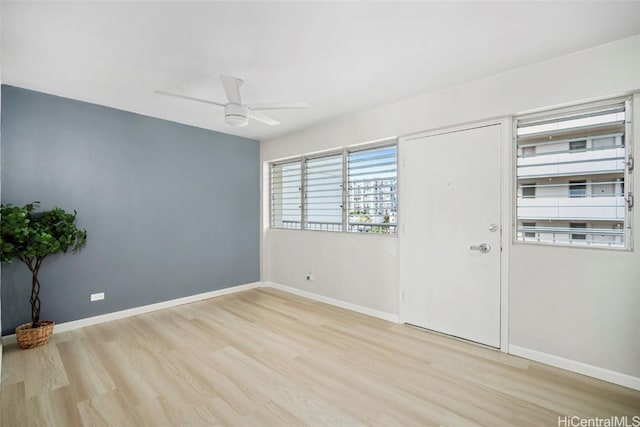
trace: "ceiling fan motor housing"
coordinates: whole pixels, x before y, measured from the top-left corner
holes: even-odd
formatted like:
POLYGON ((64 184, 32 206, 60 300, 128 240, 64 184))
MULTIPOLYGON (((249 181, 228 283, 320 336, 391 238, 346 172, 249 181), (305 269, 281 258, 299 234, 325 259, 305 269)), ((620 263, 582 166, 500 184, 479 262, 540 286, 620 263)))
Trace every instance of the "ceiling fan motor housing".
POLYGON ((248 125, 249 115, 249 109, 246 105, 242 105, 233 103, 228 103, 225 107, 225 120, 226 124, 236 127, 243 127, 248 125))

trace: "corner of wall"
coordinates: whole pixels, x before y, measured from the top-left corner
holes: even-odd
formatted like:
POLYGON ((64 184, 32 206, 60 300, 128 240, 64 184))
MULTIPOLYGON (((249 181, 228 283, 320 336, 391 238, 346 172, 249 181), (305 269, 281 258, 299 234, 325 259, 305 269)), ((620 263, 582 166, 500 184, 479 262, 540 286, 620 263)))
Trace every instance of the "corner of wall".
MULTIPOLYGON (((2 113, 1 115, 2 107, 1 103, 2 97, 2 67, 1 54, 0 57, 0 160, 1 162, 2 143, 1 145, 2 137, 1 127, 2 121, 2 113)), ((0 379, 2 378, 1 374, 2 370, 2 366, 3 344, 0 339, 0 379)), ((2 329, 2 324, 1 301, 1 291, 0 293, 0 332, 2 329)), ((2 286, 1 279, 1 271, 2 267, 0 262, 0 291, 2 286)), ((0 200, 1 198, 1 175, 0 177, 0 200)), ((0 28, 1 26, 1 8, 0 6, 0 28)), ((1 44, 1 30, 0 32, 0 46, 1 44)))

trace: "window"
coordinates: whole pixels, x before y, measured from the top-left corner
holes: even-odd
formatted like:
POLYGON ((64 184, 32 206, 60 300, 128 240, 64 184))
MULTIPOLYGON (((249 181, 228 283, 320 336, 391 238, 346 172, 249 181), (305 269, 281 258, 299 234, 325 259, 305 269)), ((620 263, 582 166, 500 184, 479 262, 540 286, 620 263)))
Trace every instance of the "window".
POLYGON ((616 195, 615 187, 616 181, 611 182, 607 181, 593 181, 591 184, 591 197, 611 197, 616 195))
MULTIPOLYGON (((586 223, 570 223, 570 230, 573 231, 579 229, 586 229, 587 227, 586 223)), ((586 240, 586 234, 580 233, 572 233, 571 236, 571 240, 586 240)))
POLYGON ((396 145, 350 152, 348 154, 348 231, 355 232, 394 234, 396 230, 397 196, 397 150, 396 145))
POLYGON ((573 198, 578 197, 586 197, 586 180, 575 180, 573 181, 569 181, 569 197, 573 198))
MULTIPOLYGON (((605 149, 609 147, 612 147, 616 145, 616 138, 612 137, 606 137, 604 138, 596 138, 592 140, 592 147, 595 149, 599 148, 603 148, 605 149)), ((623 141, 620 141, 621 145, 623 144, 623 141)))
POLYGON ((301 179, 301 164, 299 161, 271 165, 271 226, 278 228, 286 228, 301 229, 301 216, 302 208, 301 189, 302 184, 301 179))
POLYGON ((308 158, 304 160, 305 165, 304 186, 305 215, 304 228, 309 230, 342 231, 343 191, 343 166, 342 153, 334 155, 314 158, 308 158))
POLYGON ((536 232, 534 231, 536 226, 536 222, 522 222, 522 227, 524 238, 536 238, 536 232))
POLYGON ((522 155, 523 157, 534 156, 536 152, 536 147, 534 146, 526 146, 522 147, 522 155))
POLYGON ((570 141, 569 144, 569 150, 571 151, 586 150, 587 146, 587 144, 586 140, 579 140, 577 141, 570 141))
POLYGON ((624 179, 622 178, 617 178, 615 181, 615 185, 616 191, 615 195, 618 196, 622 196, 625 194, 624 191, 624 179))
POLYGON ((527 198, 535 198, 536 192, 535 183, 528 183, 522 185, 522 197, 527 198))
POLYGON ((630 247, 632 200, 632 143, 626 144, 625 139, 630 135, 631 121, 631 98, 624 98, 516 117, 515 121, 516 143, 516 227, 515 240, 520 241, 532 241, 537 243, 626 248, 630 247), (531 224, 540 224, 532 229, 531 224))
POLYGON ((344 232, 342 231, 377 234, 395 234, 397 229, 397 144, 393 142, 364 148, 348 149, 324 155, 302 157, 297 159, 271 164, 271 228, 280 228, 344 232))

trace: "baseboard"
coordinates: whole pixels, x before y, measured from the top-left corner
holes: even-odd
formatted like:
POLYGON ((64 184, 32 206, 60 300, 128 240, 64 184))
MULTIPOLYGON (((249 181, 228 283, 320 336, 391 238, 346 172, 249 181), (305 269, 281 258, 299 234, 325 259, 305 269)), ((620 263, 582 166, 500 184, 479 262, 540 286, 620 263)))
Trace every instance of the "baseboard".
POLYGON ((384 312, 332 298, 313 293, 295 288, 272 282, 263 282, 263 286, 270 287, 310 299, 353 311, 392 322, 395 323, 399 323, 399 319, 398 315, 384 312))
MULTIPOLYGON (((124 310, 72 321, 56 324, 54 329, 54 333, 60 333, 84 327, 106 322, 125 318, 141 314, 190 303, 255 288, 262 286, 262 282, 254 282, 246 284, 234 286, 218 290, 203 293, 147 305, 124 310)), ((6 345, 16 342, 15 334, 2 337, 2 342, 6 345)))
POLYGON ((542 363, 588 376, 640 391, 640 378, 599 367, 549 354, 513 345, 509 345, 509 353, 511 354, 542 363))

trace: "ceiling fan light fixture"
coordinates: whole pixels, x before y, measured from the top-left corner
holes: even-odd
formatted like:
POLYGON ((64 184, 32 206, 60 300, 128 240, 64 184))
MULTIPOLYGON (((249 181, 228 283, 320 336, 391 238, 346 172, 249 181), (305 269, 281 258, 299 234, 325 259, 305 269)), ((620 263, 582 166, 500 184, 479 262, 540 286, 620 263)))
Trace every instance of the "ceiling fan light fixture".
POLYGON ((235 127, 244 127, 248 125, 248 117, 239 116, 233 115, 226 115, 225 118, 225 123, 230 126, 235 127))
POLYGON ((244 127, 248 125, 249 117, 249 110, 247 106, 233 103, 230 103, 225 106, 225 123, 230 126, 235 127, 244 127))
POLYGON ((307 108, 309 104, 301 102, 283 102, 260 104, 243 104, 240 92, 240 88, 245 82, 237 77, 222 75, 220 77, 228 102, 227 104, 206 99, 194 97, 187 95, 169 92, 162 90, 155 90, 155 93, 168 96, 180 98, 212 105, 225 108, 225 122, 228 126, 235 127, 246 127, 251 119, 266 125, 272 126, 279 125, 280 122, 267 115, 260 112, 260 110, 281 110, 307 108))

